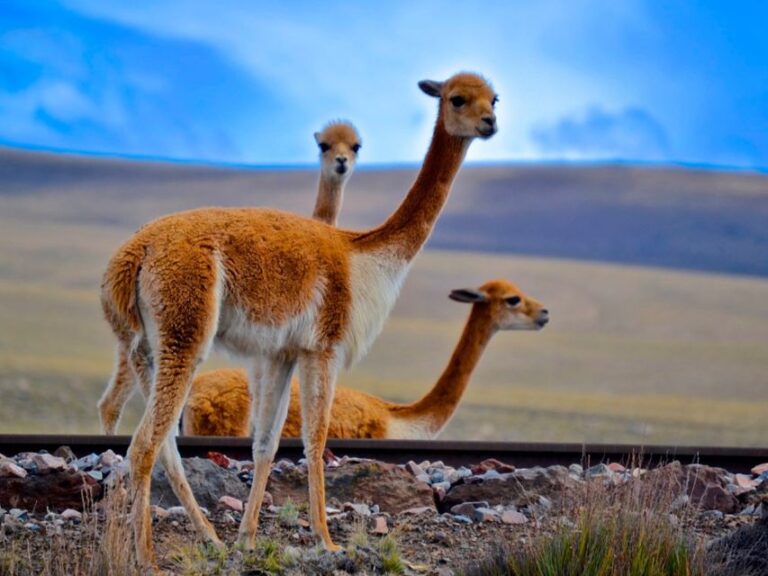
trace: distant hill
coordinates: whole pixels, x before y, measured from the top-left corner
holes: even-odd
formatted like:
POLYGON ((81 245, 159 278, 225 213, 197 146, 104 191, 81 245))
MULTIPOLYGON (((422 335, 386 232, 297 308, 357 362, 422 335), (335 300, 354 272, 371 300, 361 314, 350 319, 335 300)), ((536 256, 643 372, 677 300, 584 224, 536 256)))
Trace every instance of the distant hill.
MULTIPOLYGON (((768 174, 695 169, 621 166, 516 166, 464 167, 448 205, 430 240, 430 247, 439 248, 584 259, 763 276, 768 276, 768 174)), ((81 157, 0 148, 0 218, 54 219, 60 222, 102 224, 133 229, 149 219, 168 212, 206 205, 267 205, 304 213, 311 211, 317 175, 315 169, 285 170, 231 168, 81 157)), ((360 228, 380 222, 400 201, 414 177, 416 169, 361 170, 351 179, 341 224, 360 228)))
MULTIPOLYGON (((341 375, 341 383, 397 401, 411 401, 423 394, 445 366, 469 309, 446 298, 450 289, 476 286, 490 278, 507 277, 544 302, 552 313, 552 322, 541 332, 497 334, 479 366, 459 410, 444 433, 444 439, 763 445, 768 417, 768 307, 768 279, 573 260, 573 257, 766 274, 767 178, 759 175, 647 168, 642 167, 469 167, 463 171, 428 249, 417 260, 388 322, 365 360, 341 375), (506 252, 569 256, 565 258, 522 256, 506 252)), ((99 306, 99 283, 110 254, 142 223, 161 214, 202 205, 272 205, 308 214, 313 204, 317 170, 248 170, 101 159, 0 150, 0 432, 97 432, 96 401, 108 380, 115 345, 99 306)), ((381 222, 405 194, 415 170, 371 170, 353 176, 342 217, 343 225, 361 227, 381 222)), ((129 433, 139 420, 141 400, 133 399, 120 430, 129 433)), ((231 365, 233 360, 214 354, 210 362, 231 365)))

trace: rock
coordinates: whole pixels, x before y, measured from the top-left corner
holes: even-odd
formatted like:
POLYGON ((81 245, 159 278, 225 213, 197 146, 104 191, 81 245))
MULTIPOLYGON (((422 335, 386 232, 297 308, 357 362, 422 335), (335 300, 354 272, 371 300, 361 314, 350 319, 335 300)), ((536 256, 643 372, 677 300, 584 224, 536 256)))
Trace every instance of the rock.
MULTIPOLYGON (((187 479, 199 505, 211 509, 216 507, 221 496, 230 496, 242 500, 246 500, 248 496, 248 487, 239 479, 236 471, 222 468, 210 460, 199 458, 189 458, 182 461, 187 479)), ((158 464, 153 471, 152 480, 151 503, 166 507, 179 505, 179 501, 173 492, 163 469, 158 464)))
MULTIPOLYGON (((327 499, 335 498, 341 502, 354 502, 379 505, 381 511, 394 514, 408 509, 424 507, 435 512, 433 493, 429 485, 418 481, 406 470, 396 465, 374 461, 351 462, 325 470, 325 489, 327 499)), ((307 473, 305 469, 297 468, 270 475, 268 487, 275 503, 279 505, 289 499, 296 503, 302 503, 308 501, 307 473)))
POLYGON ((37 453, 32 455, 31 459, 37 469, 37 473, 41 475, 48 474, 56 471, 65 470, 68 466, 64 458, 59 457, 46 453, 37 453))
POLYGON ((101 454, 99 458, 99 464, 104 467, 110 467, 110 468, 123 461, 123 457, 115 453, 110 449, 101 454))
POLYGON ((510 505, 523 506, 537 499, 540 494, 553 499, 576 482, 569 475, 569 470, 561 466, 547 469, 536 467, 528 469, 518 469, 512 473, 506 473, 496 477, 486 478, 487 472, 481 477, 473 477, 465 479, 465 483, 453 485, 440 504, 441 511, 448 510, 453 506, 462 502, 483 501, 487 502, 491 505, 510 505))
POLYGON ((737 498, 727 490, 726 471, 722 469, 696 464, 683 466, 676 461, 661 467, 650 471, 644 476, 642 481, 657 482, 660 490, 676 490, 689 496, 691 504, 703 510, 715 510, 725 513, 734 513, 738 511, 739 505, 737 498))
POLYGON ((473 518, 476 508, 488 508, 489 506, 488 502, 482 501, 476 502, 466 502, 452 506, 450 509, 451 514, 458 515, 464 515, 473 518))
POLYGON ((436 470, 429 475, 430 477, 430 483, 434 484, 437 483, 442 483, 444 480, 444 471, 442 470, 436 470))
POLYGON ((470 517, 463 515, 454 515, 453 518, 456 521, 460 523, 467 524, 471 524, 473 521, 470 517))
POLYGON ((92 470, 87 472, 88 475, 98 482, 102 482, 104 474, 101 470, 92 470))
POLYGON ((172 506, 166 510, 168 517, 173 518, 177 518, 186 517, 188 514, 186 509, 182 506, 172 506))
POLYGON ((607 465, 608 468, 611 472, 616 473, 623 472, 627 469, 621 464, 616 462, 612 462, 607 465))
POLYGON ((432 481, 429 475, 425 473, 416 476, 415 479, 420 482, 422 482, 428 484, 432 481))
POLYGON ((756 488, 759 484, 758 480, 753 480, 750 475, 742 474, 735 474, 735 483, 738 487, 746 489, 752 489, 756 488))
POLYGON ((74 463, 75 467, 79 470, 88 470, 94 468, 98 464, 100 456, 94 453, 88 455, 78 459, 74 463))
POLYGON ((499 514, 495 510, 488 508, 480 507, 482 508, 476 508, 474 512, 475 515, 473 519, 478 522, 490 522, 495 521, 499 519, 499 514))
POLYGON ((228 470, 231 466, 231 460, 225 455, 221 453, 213 451, 209 451, 205 457, 210 460, 219 466, 228 470))
POLYGON ((7 461, 0 462, 0 478, 12 477, 21 478, 25 478, 27 475, 27 471, 16 464, 9 460, 5 460, 7 461))
POLYGON ((473 474, 478 475, 484 474, 490 470, 494 470, 500 473, 510 473, 516 470, 515 466, 504 463, 494 458, 490 458, 483 461, 479 464, 475 466, 472 466, 471 470, 473 474))
POLYGON ((0 478, 0 505, 43 511, 49 509, 54 511, 70 508, 82 511, 83 503, 83 491, 89 492, 88 500, 97 501, 102 497, 102 488, 93 478, 82 472, 75 472, 67 470, 58 470, 42 476, 32 475, 25 478, 13 477, 0 478))
POLYGON ((759 476, 767 472, 768 472, 768 463, 763 463, 758 465, 757 465, 751 469, 751 473, 756 476, 759 476))
POLYGON ((389 533, 389 530, 386 517, 381 516, 377 516, 372 519, 372 530, 374 534, 381 535, 385 535, 389 533))
POLYGON ((584 471, 582 466, 574 463, 574 464, 569 465, 568 470, 572 473, 579 476, 583 475, 584 471))
POLYGON ((64 520, 78 521, 78 522, 82 520, 82 513, 79 511, 69 508, 60 513, 60 517, 64 520))
POLYGON ((527 517, 523 514, 517 511, 513 510, 505 510, 501 515, 501 521, 505 524, 524 524, 528 521, 527 517))
POLYGON ((701 518, 712 519, 722 519, 724 516, 723 512, 716 510, 707 510, 701 513, 701 518))
POLYGON ((167 510, 159 506, 151 505, 150 510, 153 517, 159 520, 162 520, 169 517, 169 514, 167 510))
POLYGON ((405 466, 405 469, 409 471, 413 476, 418 477, 426 474, 423 468, 417 464, 413 461, 409 461, 405 466))
POLYGON ((601 463, 587 469, 584 473, 584 475, 587 479, 600 478, 612 476, 613 472, 606 464, 601 463))
POLYGON ((400 514, 420 515, 429 512, 435 512, 435 508, 433 504, 433 506, 427 506, 415 507, 407 509, 400 511, 400 514))
MULTIPOLYGON (((447 467, 444 471, 444 481, 448 483, 449 485, 454 484, 460 481, 463 477, 459 472, 459 471, 451 467, 447 467)), ((471 476, 471 471, 469 471, 469 472, 471 476)))
POLYGON ((54 452, 54 456, 59 457, 63 459, 68 463, 72 462, 76 460, 76 456, 69 446, 64 445, 57 448, 54 452))
POLYGON ((371 515, 371 511, 369 507, 365 504, 351 503, 347 502, 342 506, 343 510, 347 511, 351 511, 360 516, 367 517, 371 515))
POLYGON ((225 495, 220 497, 218 501, 219 508, 239 512, 243 512, 243 501, 237 498, 225 495))

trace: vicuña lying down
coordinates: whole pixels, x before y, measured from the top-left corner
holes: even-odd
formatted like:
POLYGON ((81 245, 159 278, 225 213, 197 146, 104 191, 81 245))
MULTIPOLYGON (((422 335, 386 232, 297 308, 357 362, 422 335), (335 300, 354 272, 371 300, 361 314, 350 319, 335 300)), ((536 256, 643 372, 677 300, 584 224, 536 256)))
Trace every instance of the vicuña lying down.
MULTIPOLYGON (((449 294, 451 299, 472 304, 472 309, 460 339, 445 370, 427 394, 412 404, 395 404, 363 392, 343 387, 337 387, 332 407, 328 436, 332 438, 370 438, 433 439, 445 427, 457 409, 470 377, 492 335, 499 330, 539 330, 549 321, 548 311, 536 300, 527 296, 512 283, 504 280, 493 280, 474 290, 455 290, 449 294)), ((201 374, 194 380, 182 421, 182 434, 212 436, 250 436, 251 399, 246 371, 234 369, 221 369, 201 374)), ((293 380, 288 416, 282 431, 282 437, 301 437, 301 421, 298 381, 293 380)))

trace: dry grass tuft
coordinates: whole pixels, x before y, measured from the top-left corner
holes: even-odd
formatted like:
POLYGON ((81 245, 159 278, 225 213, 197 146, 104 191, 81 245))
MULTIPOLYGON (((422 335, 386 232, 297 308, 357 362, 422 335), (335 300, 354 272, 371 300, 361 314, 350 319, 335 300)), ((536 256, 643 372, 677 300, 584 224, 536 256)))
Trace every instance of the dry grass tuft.
POLYGON ((42 549, 33 549, 30 543, 25 548, 17 542, 12 542, 8 548, 0 551, 0 576, 139 576, 133 555, 132 530, 128 520, 128 494, 121 481, 107 490, 106 495, 98 505, 91 501, 85 501, 82 525, 72 530, 64 529, 51 534, 42 549))
POLYGON ((521 547, 505 546, 496 556, 480 566, 464 572, 468 576, 704 576, 706 569, 703 545, 684 533, 687 517, 698 512, 692 507, 680 504, 675 490, 662 469, 655 473, 619 486, 606 485, 601 479, 586 483, 581 493, 576 494, 565 513, 561 526, 553 533, 539 535, 521 547))

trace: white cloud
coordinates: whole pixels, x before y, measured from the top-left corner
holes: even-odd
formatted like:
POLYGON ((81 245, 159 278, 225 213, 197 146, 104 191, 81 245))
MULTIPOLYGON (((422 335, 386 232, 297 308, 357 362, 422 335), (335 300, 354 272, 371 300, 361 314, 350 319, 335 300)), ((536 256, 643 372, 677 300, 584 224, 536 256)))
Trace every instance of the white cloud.
POLYGON ((633 3, 627 3, 620 9, 595 9, 594 1, 566 5, 552 0, 536 4, 520 2, 473 5, 446 2, 390 3, 382 6, 332 2, 321 5, 259 4, 244 1, 222 4, 198 1, 182 2, 171 0, 116 2, 93 0, 70 0, 69 5, 85 13, 163 36, 171 36, 208 44, 235 62, 257 82, 272 84, 275 92, 284 95, 286 106, 297 106, 306 117, 309 131, 333 116, 347 117, 359 124, 366 139, 366 157, 378 161, 416 161, 422 158, 434 121, 435 103, 421 95, 414 84, 424 76, 445 77, 460 69, 479 70, 492 80, 501 95, 499 134, 493 140, 473 147, 468 158, 478 160, 518 158, 536 154, 537 147, 529 138, 531 127, 593 102, 612 107, 631 105, 622 99, 621 88, 568 66, 549 53, 548 39, 562 27, 593 18, 606 23, 630 21, 633 3))

